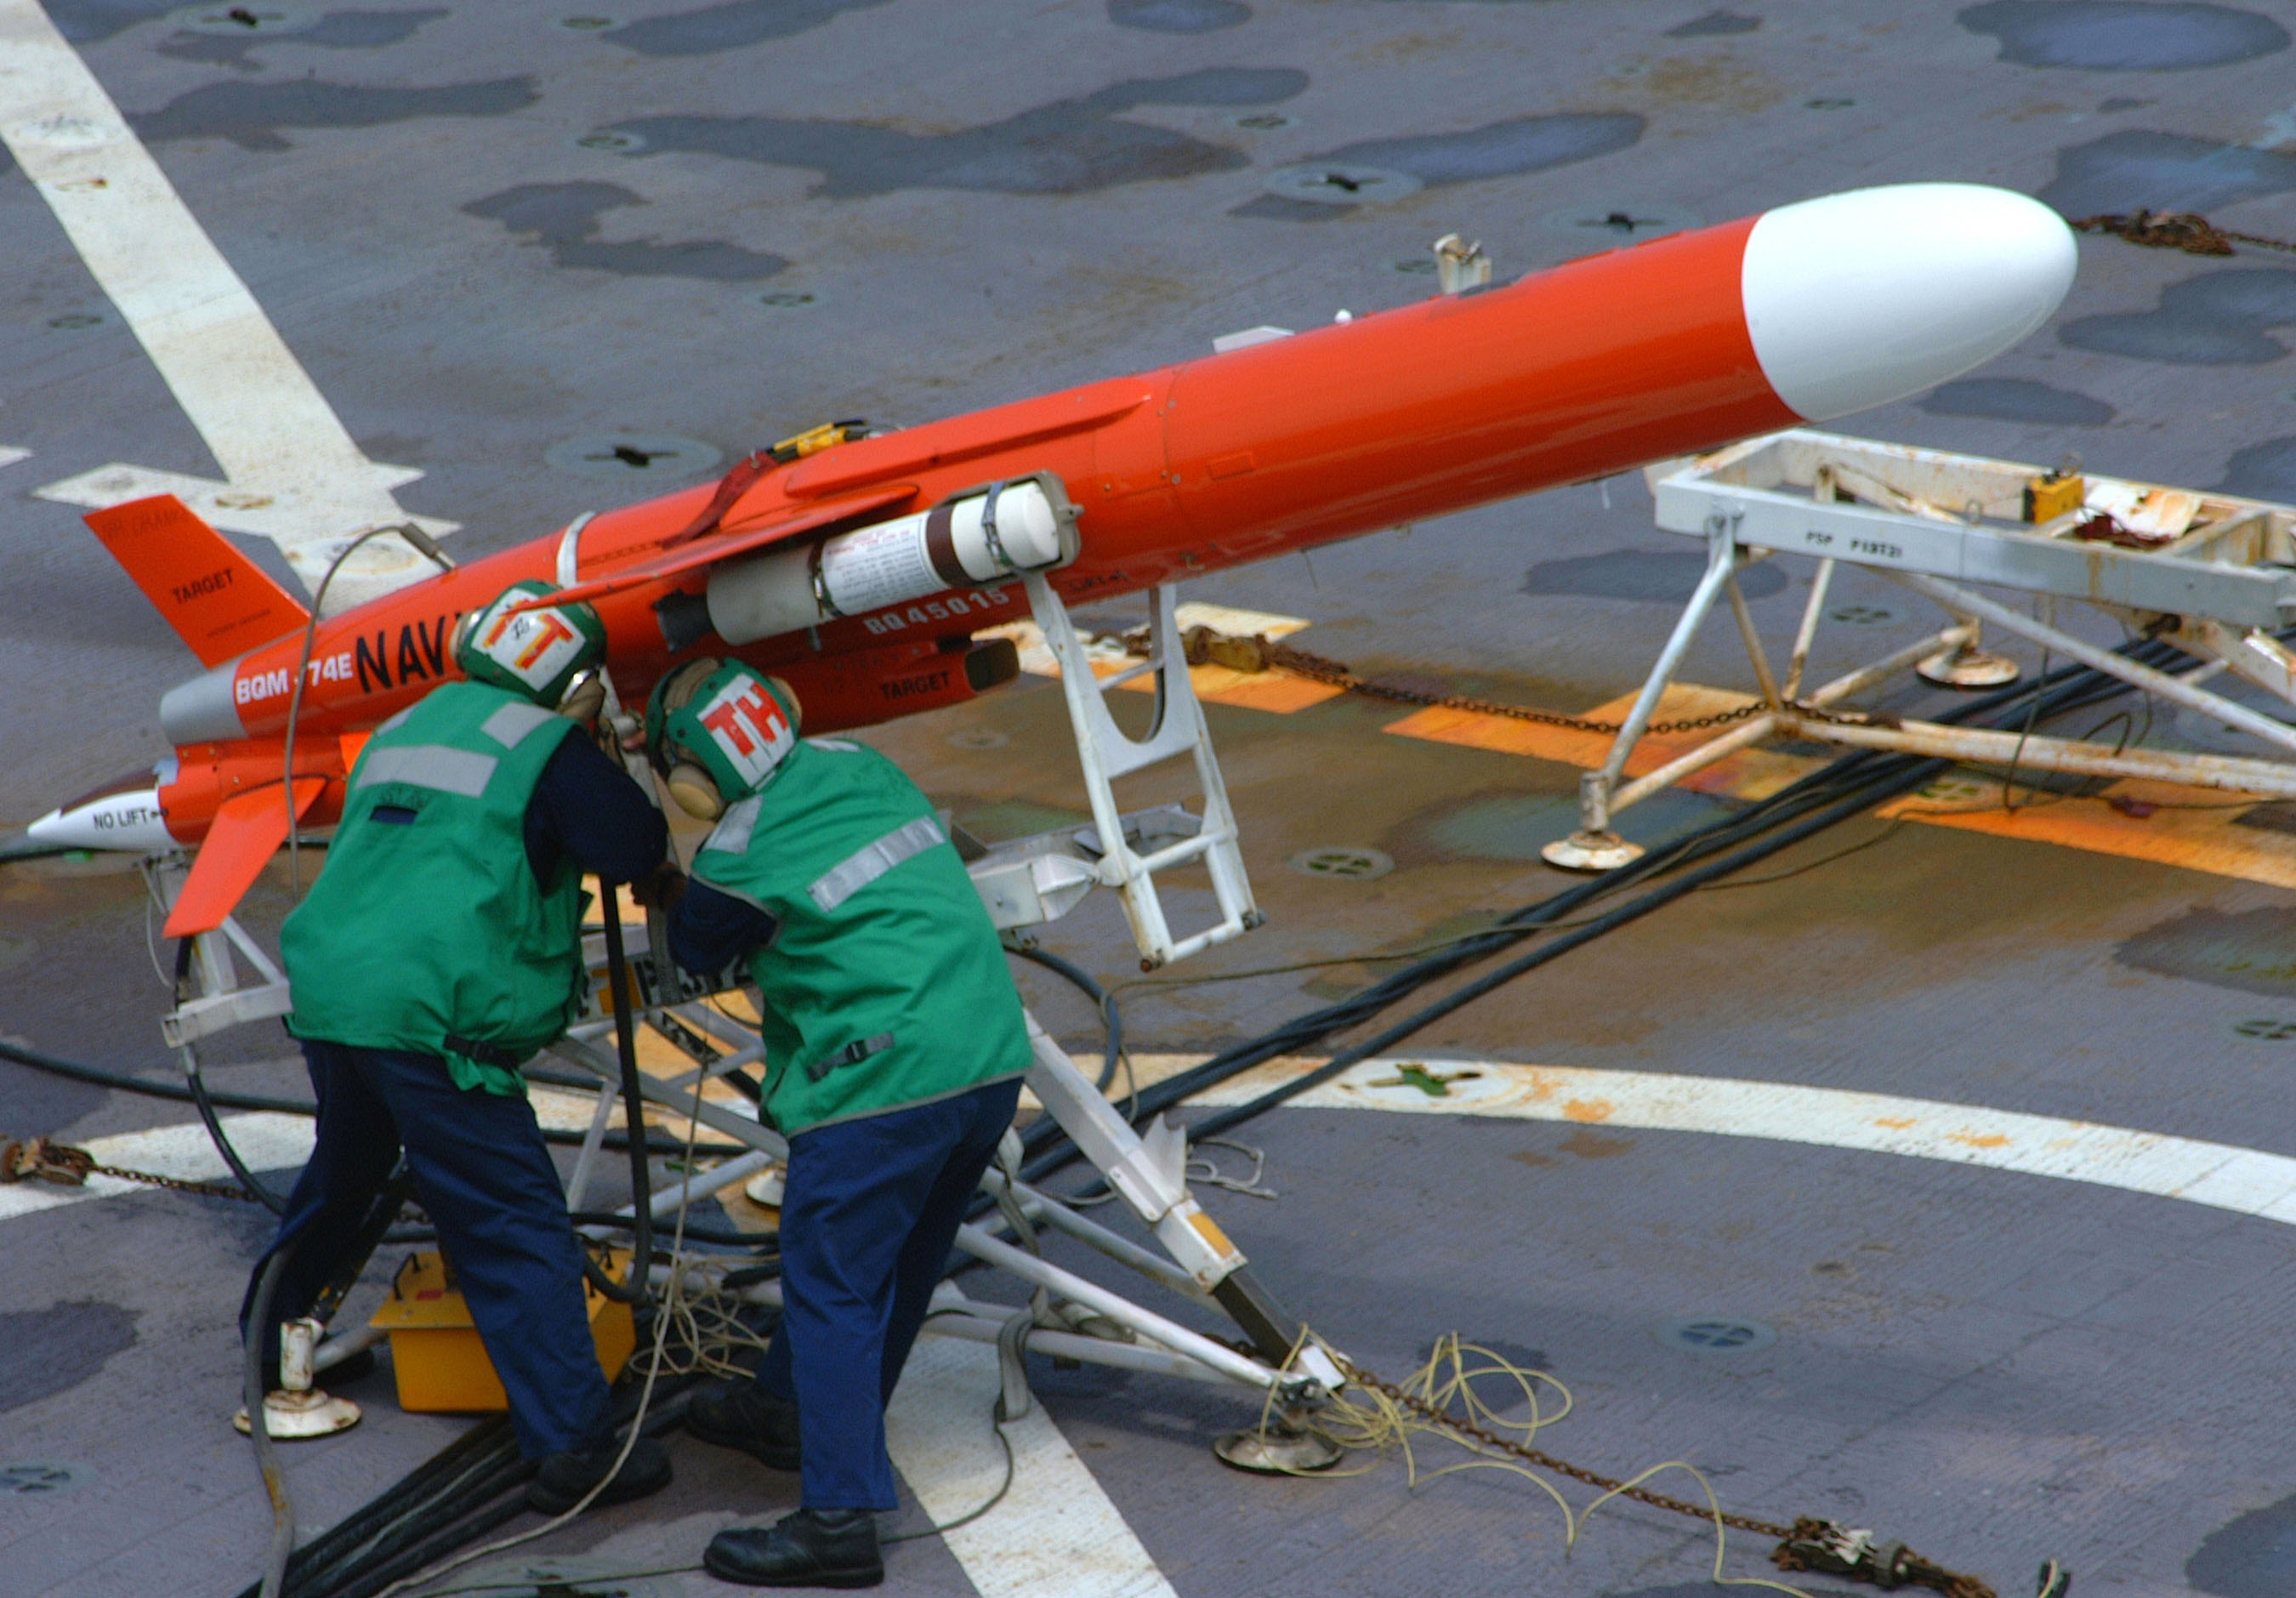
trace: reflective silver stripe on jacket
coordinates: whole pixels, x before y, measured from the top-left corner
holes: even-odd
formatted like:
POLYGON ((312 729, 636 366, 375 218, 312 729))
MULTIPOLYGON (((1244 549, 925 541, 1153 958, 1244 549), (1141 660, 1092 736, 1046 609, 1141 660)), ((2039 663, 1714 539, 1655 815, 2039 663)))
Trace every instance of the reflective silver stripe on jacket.
POLYGON ((760 808, 759 797, 753 795, 727 808, 704 842, 701 848, 738 855, 745 854, 750 845, 760 808))
POLYGON ((377 725, 374 731, 377 735, 394 731, 411 717, 415 707, 411 705, 405 708, 377 725))
POLYGON ((807 891, 819 909, 827 913, 901 863, 947 840, 933 816, 917 818, 863 848, 814 882, 807 891))
POLYGON ((534 705, 512 702, 501 706, 480 725, 480 731, 507 749, 514 749, 529 735, 552 719, 554 713, 534 705))
POLYGON ((356 787, 359 789, 380 783, 398 783, 475 798, 481 797, 498 764, 496 757, 467 751, 443 745, 414 745, 368 750, 361 766, 356 787))

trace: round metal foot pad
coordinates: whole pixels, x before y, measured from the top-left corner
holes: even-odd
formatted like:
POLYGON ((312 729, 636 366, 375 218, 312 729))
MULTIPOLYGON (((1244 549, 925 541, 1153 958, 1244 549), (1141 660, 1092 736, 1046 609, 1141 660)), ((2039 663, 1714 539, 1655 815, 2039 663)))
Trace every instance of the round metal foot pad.
MULTIPOLYGON (((264 1407, 268 1435, 275 1440, 302 1440, 332 1435, 357 1425, 363 1414, 358 1404, 315 1389, 300 1393, 275 1390, 266 1397, 264 1407)), ((243 1406, 234 1414, 233 1424, 242 1434, 251 1431, 247 1410, 243 1406)))
POLYGON ((2004 656, 1977 650, 1947 650, 1922 660, 1915 669, 1923 679, 1938 685, 1968 689, 1992 688, 2013 683, 2021 674, 2015 662, 2004 656))
POLYGON ((1341 1447, 1315 1432, 1278 1430, 1256 1430, 1223 1434, 1213 1445, 1213 1452, 1221 1462, 1235 1469, 1255 1473, 1289 1475, 1316 1472, 1331 1469, 1345 1456, 1341 1447))
POLYGON ((1609 871, 1633 862, 1646 851, 1610 832, 1595 832, 1581 831, 1542 847, 1541 855, 1546 863, 1562 870, 1590 873, 1609 871))

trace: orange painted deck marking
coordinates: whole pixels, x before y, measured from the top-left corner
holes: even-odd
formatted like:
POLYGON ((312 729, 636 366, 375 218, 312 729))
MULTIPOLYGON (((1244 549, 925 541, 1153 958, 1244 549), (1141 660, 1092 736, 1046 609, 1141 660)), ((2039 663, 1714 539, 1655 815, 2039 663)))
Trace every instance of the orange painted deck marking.
MULTIPOLYGON (((2296 889, 2296 835, 2238 822, 2262 799, 2152 782, 2123 780, 2087 799, 2032 794, 2013 813, 2003 807, 1999 780, 1964 768, 1921 791, 1882 805, 1874 815, 2166 865, 2234 878, 2296 889), (2108 802, 2116 799, 2159 807, 2147 815, 2130 815, 2108 802)), ((1608 754, 1610 736, 1469 711, 1431 707, 1387 725, 1384 733, 1596 769, 1608 754)), ((1738 752, 1688 777, 1680 787, 1746 800, 1767 798, 1824 763, 1824 758, 1758 749, 1738 752)), ((1693 719, 1753 702, 1750 695, 1677 683, 1663 694, 1654 720, 1693 719)), ((1644 737, 1626 765, 1628 776, 1644 774, 1714 734, 1703 732, 1644 737)), ((1617 722, 1632 707, 1629 694, 1578 713, 1589 718, 1617 722)))
POLYGON ((2262 827, 2239 824, 2239 818, 2265 800, 2154 782, 2119 781, 2094 797, 2072 798, 2026 793, 2013 813, 2002 807, 2000 781, 1964 770, 1879 808, 1875 815, 2146 861, 2283 887, 2296 888, 2296 836, 2262 827), (2134 815, 2112 807, 2114 799, 2159 806, 2149 815, 2134 815))
MULTIPOLYGON (((1611 736, 1468 710, 1431 706, 1386 725, 1384 733, 1550 760, 1589 769, 1600 767, 1611 747, 1611 736)), ((1689 776, 1679 785, 1693 791, 1749 799, 1767 798, 1823 763, 1817 758, 1759 749, 1737 752, 1689 776)), ((1752 696, 1688 684, 1675 684, 1664 692, 1652 720, 1661 723, 1698 718, 1751 704, 1752 696)), ((1703 731, 1646 736, 1638 742, 1625 768, 1630 777, 1651 772, 1728 727, 1703 731)), ((1621 722, 1632 706, 1632 694, 1576 713, 1590 719, 1621 722)))

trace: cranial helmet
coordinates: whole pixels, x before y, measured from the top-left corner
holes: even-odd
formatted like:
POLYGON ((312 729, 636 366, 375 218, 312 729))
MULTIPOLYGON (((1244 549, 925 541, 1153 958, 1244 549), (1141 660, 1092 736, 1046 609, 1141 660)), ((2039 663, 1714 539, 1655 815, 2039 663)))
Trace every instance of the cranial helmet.
POLYGON ((567 702, 570 688, 605 656, 606 633, 594 608, 583 602, 543 606, 512 615, 512 606, 557 592, 552 584, 530 579, 513 584, 494 601, 464 619, 456 633, 455 662, 469 678, 521 694, 553 709, 567 702))
POLYGON ((742 663, 703 657, 671 671, 657 684, 646 709, 648 749, 674 799, 690 814, 703 819, 716 819, 726 807, 761 788, 796 746, 802 713, 795 692, 784 681, 758 673, 742 663))

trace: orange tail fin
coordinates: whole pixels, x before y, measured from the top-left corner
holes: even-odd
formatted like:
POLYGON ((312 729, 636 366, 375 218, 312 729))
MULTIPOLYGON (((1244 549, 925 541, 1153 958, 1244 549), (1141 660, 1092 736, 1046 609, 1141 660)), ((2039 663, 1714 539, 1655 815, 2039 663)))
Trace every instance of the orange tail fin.
MULTIPOLYGON (((277 784, 239 793, 223 804, 201 845, 162 930, 165 938, 180 938, 214 930, 230 914, 286 839, 289 823, 285 795, 277 784)), ((306 815, 326 786, 324 777, 299 777, 294 791, 296 817, 306 815)))
POLYGON ((297 600, 173 495, 159 495, 90 513, 84 519, 112 555, 198 657, 203 667, 213 667, 305 626, 310 614, 297 600))

